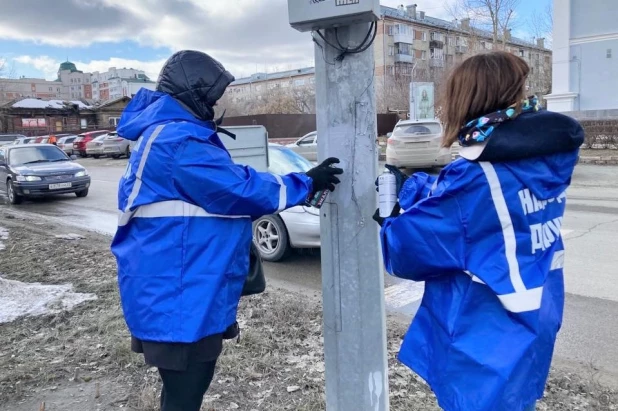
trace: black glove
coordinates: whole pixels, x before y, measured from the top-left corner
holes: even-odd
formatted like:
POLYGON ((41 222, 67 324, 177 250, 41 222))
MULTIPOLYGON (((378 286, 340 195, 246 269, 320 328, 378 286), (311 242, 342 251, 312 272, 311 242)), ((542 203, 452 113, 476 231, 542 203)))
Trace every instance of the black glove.
POLYGON ((313 180, 313 194, 319 191, 327 189, 331 191, 331 192, 335 190, 335 185, 340 183, 340 179, 335 176, 338 175, 343 174, 343 170, 340 168, 330 166, 341 162, 336 158, 329 158, 317 166, 305 173, 313 180))
MULTIPOLYGON (((375 221, 382 227, 386 218, 381 217, 379 211, 379 209, 377 209, 373 216, 374 221, 375 221)), ((399 216, 401 211, 401 207, 400 206, 397 202, 393 209, 390 216, 388 217, 387 218, 391 218, 399 216)))
MULTIPOLYGON (((394 166, 390 165, 385 165, 385 168, 389 170, 391 173, 395 175, 396 179, 396 192, 398 196, 400 194, 399 193, 405 181, 410 177, 405 174, 398 168, 394 166)), ((379 182, 379 177, 377 178, 375 182, 376 187, 376 191, 380 191, 378 190, 379 182)))

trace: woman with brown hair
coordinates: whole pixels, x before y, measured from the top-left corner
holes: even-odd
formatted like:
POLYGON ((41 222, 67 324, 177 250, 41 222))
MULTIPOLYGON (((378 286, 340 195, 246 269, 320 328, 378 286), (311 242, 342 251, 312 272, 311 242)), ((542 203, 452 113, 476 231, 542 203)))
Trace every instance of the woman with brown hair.
POLYGON ((426 380, 436 395, 440 406, 448 411, 518 411, 534 409, 536 401, 542 397, 551 362, 556 336, 562 321, 564 298, 563 272, 564 246, 560 233, 565 207, 565 191, 569 185, 584 135, 581 126, 571 118, 541 109, 535 98, 525 98, 525 87, 529 70, 525 61, 504 51, 472 56, 453 71, 446 85, 443 108, 445 131, 443 144, 446 148, 459 141, 461 158, 447 166, 436 179, 420 172, 405 181, 399 195, 402 214, 397 206, 390 218, 373 217, 380 223, 384 263, 389 273, 402 278, 425 282, 425 293, 420 307, 401 347, 399 359, 426 380))

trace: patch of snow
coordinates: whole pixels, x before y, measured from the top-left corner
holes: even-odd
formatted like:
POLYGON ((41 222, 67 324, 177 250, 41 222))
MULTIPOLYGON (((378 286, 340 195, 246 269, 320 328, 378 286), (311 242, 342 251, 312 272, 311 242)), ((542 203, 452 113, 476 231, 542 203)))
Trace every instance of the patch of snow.
POLYGON ((4 250, 5 249, 4 240, 8 240, 9 237, 9 233, 7 229, 3 227, 0 227, 0 250, 4 250))
POLYGON ((92 107, 87 105, 80 101, 71 101, 67 102, 62 100, 42 100, 31 98, 26 98, 12 105, 13 108, 43 109, 62 109, 66 108, 66 103, 77 105, 79 109, 89 109, 92 107))
POLYGON ((0 276, 0 324, 11 322, 21 317, 28 316, 38 316, 58 313, 64 311, 69 311, 79 304, 91 300, 96 300, 97 296, 93 294, 77 293, 73 292, 73 285, 69 284, 59 285, 47 285, 39 283, 25 283, 17 281, 4 279, 0 276))

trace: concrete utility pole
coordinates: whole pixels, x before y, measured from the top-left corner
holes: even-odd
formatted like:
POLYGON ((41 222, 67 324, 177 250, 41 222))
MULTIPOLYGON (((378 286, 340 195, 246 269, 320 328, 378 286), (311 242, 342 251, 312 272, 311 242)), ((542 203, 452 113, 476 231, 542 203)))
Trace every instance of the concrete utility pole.
MULTIPOLYGON (((333 156, 340 158, 345 173, 336 191, 330 194, 321 210, 322 267, 327 411, 388 411, 388 384, 384 297, 384 283, 376 224, 371 219, 377 206, 375 184, 377 175, 378 153, 374 79, 374 62, 373 45, 359 54, 346 54, 342 62, 335 60, 341 53, 318 39, 319 44, 315 47, 318 154, 320 161, 333 156)), ((354 48, 362 43, 370 28, 370 22, 337 28, 337 36, 334 28, 324 30, 324 36, 331 45, 340 43, 345 47, 354 48)))

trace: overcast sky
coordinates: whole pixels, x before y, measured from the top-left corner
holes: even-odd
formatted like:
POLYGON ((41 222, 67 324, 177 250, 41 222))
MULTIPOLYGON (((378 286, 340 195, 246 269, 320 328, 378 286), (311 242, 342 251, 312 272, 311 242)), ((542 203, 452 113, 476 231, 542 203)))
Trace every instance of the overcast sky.
MULTIPOLYGON (((155 80, 162 63, 172 52, 183 49, 195 49, 205 51, 222 62, 238 78, 259 71, 285 70, 313 65, 313 46, 309 34, 295 32, 288 24, 287 0, 0 0, 0 57, 14 68, 14 74, 54 79, 59 63, 68 59, 84 71, 105 71, 109 66, 141 68, 155 80)), ((444 5, 455 0, 415 0, 419 9, 434 17, 452 19, 444 5)), ((549 0, 522 0, 518 15, 526 17, 549 0)), ((401 3, 411 4, 403 0, 382 0, 383 5, 394 7, 401 3)))

